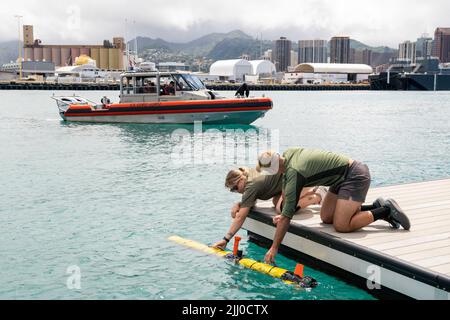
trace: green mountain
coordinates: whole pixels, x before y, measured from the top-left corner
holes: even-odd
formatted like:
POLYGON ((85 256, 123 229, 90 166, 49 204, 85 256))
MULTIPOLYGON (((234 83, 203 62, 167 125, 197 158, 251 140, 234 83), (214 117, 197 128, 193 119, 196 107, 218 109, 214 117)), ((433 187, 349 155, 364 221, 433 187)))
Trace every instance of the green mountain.
POLYGON ((385 46, 373 47, 367 45, 357 40, 351 39, 350 42, 350 47, 357 50, 361 50, 368 49, 372 51, 372 52, 381 53, 392 53, 396 51, 396 50, 385 46))
POLYGON ((224 41, 231 40, 240 40, 243 42, 252 40, 252 37, 251 37, 239 30, 235 30, 228 33, 215 33, 209 34, 200 38, 189 42, 181 46, 180 50, 185 52, 186 54, 190 54, 196 56, 206 56, 214 49, 216 45, 224 41))
MULTIPOLYGON (((155 39, 144 37, 137 37, 137 41, 138 51, 139 54, 143 53, 144 50, 149 49, 156 49, 168 51, 172 51, 176 48, 176 44, 168 42, 164 40, 159 38, 155 39)), ((134 39, 128 42, 131 50, 134 50, 135 46, 135 41, 134 39)))
MULTIPOLYGON (((138 45, 138 50, 139 54, 144 53, 145 50, 154 49, 161 50, 175 54, 179 54, 190 55, 198 57, 203 57, 208 55, 215 46, 225 40, 237 39, 251 41, 253 38, 238 30, 227 33, 212 33, 186 43, 180 43, 168 42, 162 39, 154 39, 146 37, 137 37, 138 45)), ((128 42, 134 47, 134 40, 128 42)))
POLYGON ((272 41, 263 41, 252 39, 233 38, 235 39, 225 39, 215 45, 212 50, 208 53, 207 57, 213 60, 234 59, 238 58, 243 55, 248 55, 251 60, 259 59, 264 52, 269 49, 272 49, 273 45, 272 41))

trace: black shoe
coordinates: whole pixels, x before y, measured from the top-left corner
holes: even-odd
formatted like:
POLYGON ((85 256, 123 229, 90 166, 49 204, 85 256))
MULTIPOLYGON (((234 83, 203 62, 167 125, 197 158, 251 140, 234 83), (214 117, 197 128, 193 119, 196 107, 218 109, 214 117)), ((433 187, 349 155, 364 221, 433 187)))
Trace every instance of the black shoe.
MULTIPOLYGON (((384 198, 380 197, 373 202, 373 206, 376 208, 388 207, 384 198)), ((389 215, 387 218, 383 219, 389 223, 393 229, 399 229, 401 224, 396 221, 389 215)))
POLYGON ((390 208, 390 214, 387 219, 390 219, 400 225, 406 230, 410 230, 411 225, 409 219, 404 212, 400 207, 397 202, 393 199, 390 198, 385 201, 385 206, 389 208, 390 208))
POLYGON ((373 202, 373 206, 376 208, 380 208, 386 206, 385 204, 386 200, 384 198, 380 197, 378 198, 373 202))

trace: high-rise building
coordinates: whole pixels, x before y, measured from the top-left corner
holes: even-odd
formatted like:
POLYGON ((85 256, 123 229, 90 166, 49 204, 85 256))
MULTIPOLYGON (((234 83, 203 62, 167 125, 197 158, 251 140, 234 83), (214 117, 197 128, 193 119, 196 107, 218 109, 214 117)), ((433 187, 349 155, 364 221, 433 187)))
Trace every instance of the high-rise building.
POLYGON ((355 50, 354 60, 351 62, 357 64, 362 64, 363 62, 363 51, 361 50, 355 50))
POLYGON ((298 54, 293 50, 291 50, 291 58, 289 66, 294 67, 295 67, 299 64, 298 61, 298 54))
POLYGON ((350 38, 348 37, 333 37, 330 42, 330 62, 333 63, 340 63, 344 64, 350 62, 350 38))
POLYGON ((300 40, 298 43, 299 52, 298 50, 298 64, 305 63, 327 63, 328 50, 327 47, 327 40, 300 40))
POLYGON ((433 51, 433 56, 439 57, 440 61, 444 63, 450 62, 450 28, 437 28, 435 32, 435 35, 433 51))
POLYGON ((362 52, 362 64, 364 64, 372 66, 372 50, 368 49, 364 49, 362 52))
POLYGON ((265 51, 263 55, 263 60, 268 60, 272 62, 273 62, 273 50, 269 49, 270 50, 265 51))
POLYGON ((399 44, 398 60, 403 61, 408 61, 412 63, 416 62, 416 42, 406 41, 404 42, 399 44))
POLYGON ((425 57, 430 57, 432 54, 433 39, 426 34, 423 34, 422 37, 418 38, 416 42, 416 56, 417 58, 422 57, 427 58, 425 57))
POLYGON ((356 60, 357 56, 357 52, 356 49, 352 48, 350 48, 349 61, 347 62, 353 64, 357 63, 356 60))
POLYGON ((288 71, 288 68, 291 62, 291 48, 292 46, 291 41, 284 37, 280 37, 280 39, 276 40, 275 44, 274 61, 277 71, 278 69, 280 72, 284 72, 288 71))

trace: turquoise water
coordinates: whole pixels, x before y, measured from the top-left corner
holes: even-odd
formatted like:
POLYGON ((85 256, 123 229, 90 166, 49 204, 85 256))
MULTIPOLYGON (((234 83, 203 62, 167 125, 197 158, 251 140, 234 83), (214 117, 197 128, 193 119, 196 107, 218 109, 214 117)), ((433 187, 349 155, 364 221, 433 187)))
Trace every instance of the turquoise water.
MULTIPOLYGON (((229 208, 240 198, 224 190, 224 176, 234 163, 203 163, 180 165, 173 161, 172 154, 178 143, 171 136, 176 126, 129 125, 119 124, 67 124, 60 120, 50 92, 24 91, 0 91, 0 195, 0 299, 373 299, 370 295, 335 278, 307 267, 305 273, 314 277, 320 282, 319 287, 309 292, 287 286, 276 280, 235 266, 218 259, 185 249, 167 241, 167 236, 178 235, 205 243, 211 243, 221 239, 230 224, 229 208), (67 288, 68 270, 71 266, 79 267, 81 288, 72 290, 67 288)), ((342 152, 367 163, 372 170, 373 186, 445 178, 450 174, 450 93, 380 92, 266 92, 274 101, 275 108, 252 127, 237 127, 245 133, 250 130, 278 132, 280 149, 299 145, 342 152)), ((266 250, 244 240, 242 246, 251 258, 262 259, 266 250)), ((279 255, 277 261, 279 266, 294 269, 296 262, 279 255)), ((79 92, 84 96, 97 100, 105 92, 79 92)), ((257 142, 249 139, 248 147, 257 142)), ((190 134, 193 127, 184 127, 190 134)), ((111 98, 118 93, 108 92, 111 98)))

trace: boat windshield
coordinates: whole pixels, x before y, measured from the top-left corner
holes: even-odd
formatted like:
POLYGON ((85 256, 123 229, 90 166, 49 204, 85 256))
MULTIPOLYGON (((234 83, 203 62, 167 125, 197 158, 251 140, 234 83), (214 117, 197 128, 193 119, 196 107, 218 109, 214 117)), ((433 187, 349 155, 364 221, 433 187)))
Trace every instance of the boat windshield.
POLYGON ((173 78, 176 80, 177 86, 177 90, 186 91, 188 91, 197 90, 191 86, 182 76, 181 74, 172 74, 173 78))
POLYGON ((198 77, 191 75, 187 74, 183 74, 182 76, 187 83, 195 90, 205 90, 206 88, 204 84, 198 77))

